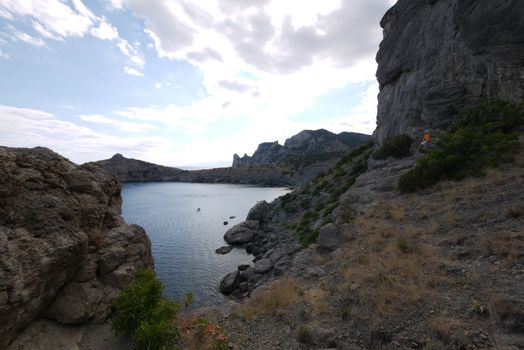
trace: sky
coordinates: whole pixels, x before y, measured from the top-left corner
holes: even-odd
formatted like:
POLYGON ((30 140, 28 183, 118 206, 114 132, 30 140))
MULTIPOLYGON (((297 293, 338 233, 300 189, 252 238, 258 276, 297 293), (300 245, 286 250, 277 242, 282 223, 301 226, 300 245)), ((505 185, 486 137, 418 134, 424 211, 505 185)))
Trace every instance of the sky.
POLYGON ((183 167, 230 166, 234 153, 252 155, 260 142, 280 142, 305 129, 326 129, 333 132, 351 131, 370 134, 375 130, 378 87, 375 76, 376 68, 375 56, 382 37, 379 21, 396 0, 76 0, 0 0, 0 145, 14 147, 48 147, 78 164, 109 158, 115 153, 164 165, 183 167))

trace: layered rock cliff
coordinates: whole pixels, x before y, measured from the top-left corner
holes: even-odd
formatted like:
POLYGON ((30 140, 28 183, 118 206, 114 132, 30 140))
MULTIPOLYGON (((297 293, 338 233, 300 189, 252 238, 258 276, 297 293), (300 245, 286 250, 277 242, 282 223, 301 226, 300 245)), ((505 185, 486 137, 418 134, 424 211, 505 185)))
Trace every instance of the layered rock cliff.
POLYGON ((400 0, 386 14, 381 22, 385 34, 377 56, 378 67, 377 76, 380 87, 378 106, 377 128, 374 135, 380 143, 389 137, 403 133, 418 137, 423 129, 440 129, 451 121, 450 107, 458 108, 470 105, 482 98, 499 98, 517 102, 524 100, 524 2, 520 0, 400 0))
POLYGON ((0 242, 0 348, 4 348, 15 337, 18 332, 39 316, 55 320, 63 324, 78 324, 90 321, 102 322, 109 316, 112 299, 131 279, 135 270, 153 265, 150 242, 143 229, 138 226, 125 224, 121 216, 120 185, 115 177, 98 166, 92 165, 77 166, 59 155, 45 148, 19 149, 0 147, 0 242))

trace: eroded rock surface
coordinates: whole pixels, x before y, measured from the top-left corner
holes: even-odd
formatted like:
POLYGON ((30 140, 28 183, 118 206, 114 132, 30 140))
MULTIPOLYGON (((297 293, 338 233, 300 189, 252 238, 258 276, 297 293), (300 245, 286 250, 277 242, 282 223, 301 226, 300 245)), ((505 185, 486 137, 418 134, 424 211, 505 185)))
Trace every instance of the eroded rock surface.
POLYGON ((377 76, 380 86, 377 125, 374 135, 380 143, 389 137, 403 133, 418 137, 422 129, 438 129, 450 123, 450 107, 458 108, 472 104, 482 98, 500 98, 520 103, 524 97, 524 2, 520 0, 441 0, 422 1, 400 0, 386 14, 381 22, 384 32, 384 38, 377 56, 378 67, 377 76))
POLYGON ((109 314, 111 302, 121 288, 127 285, 137 269, 153 265, 149 240, 142 227, 125 224, 121 216, 121 187, 115 177, 98 166, 92 165, 78 166, 46 148, 20 149, 0 147, 0 241, 0 349, 8 345, 19 331, 40 315, 67 324, 77 324, 89 321, 104 321, 109 314))

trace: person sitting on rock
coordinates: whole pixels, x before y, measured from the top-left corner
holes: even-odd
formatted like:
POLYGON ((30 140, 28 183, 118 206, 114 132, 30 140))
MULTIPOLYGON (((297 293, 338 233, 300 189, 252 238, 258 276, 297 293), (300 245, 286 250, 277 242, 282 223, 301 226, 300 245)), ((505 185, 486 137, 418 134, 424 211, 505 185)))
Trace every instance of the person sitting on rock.
POLYGON ((422 140, 419 147, 419 152, 424 152, 428 149, 432 142, 432 140, 429 130, 425 130, 423 135, 422 140))

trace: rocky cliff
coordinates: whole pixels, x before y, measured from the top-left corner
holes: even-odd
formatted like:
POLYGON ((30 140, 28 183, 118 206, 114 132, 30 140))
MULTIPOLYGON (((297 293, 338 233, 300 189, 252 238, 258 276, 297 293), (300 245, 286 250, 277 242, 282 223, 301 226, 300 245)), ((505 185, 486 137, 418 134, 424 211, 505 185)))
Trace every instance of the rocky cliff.
POLYGON ((520 103, 524 98, 524 2, 520 0, 400 0, 386 14, 381 22, 385 34, 377 56, 378 67, 377 76, 380 87, 378 106, 377 128, 374 135, 379 143, 389 137, 403 133, 419 137, 422 129, 439 129, 449 123, 451 118, 450 107, 459 108, 475 103, 481 98, 500 98, 520 103))
POLYGON ((78 324, 90 321, 103 322, 109 315, 111 302, 119 290, 127 285, 136 269, 153 266, 149 239, 140 226, 125 224, 121 216, 120 185, 115 177, 101 168, 91 164, 78 166, 46 148, 20 149, 0 147, 0 262, 0 348, 4 348, 15 337, 18 332, 39 316, 55 320, 63 324, 78 324))
POLYGON ((240 158, 236 153, 233 158, 232 168, 248 167, 258 165, 276 164, 293 165, 299 164, 303 166, 313 162, 325 160, 338 157, 342 154, 371 140, 371 136, 363 134, 346 132, 335 134, 323 129, 318 130, 305 130, 297 134, 286 140, 283 146, 276 141, 272 142, 261 143, 257 149, 251 157, 246 154, 240 158))

